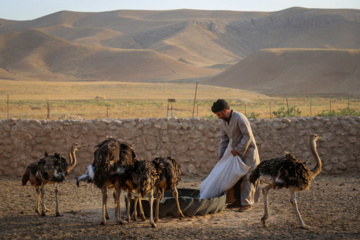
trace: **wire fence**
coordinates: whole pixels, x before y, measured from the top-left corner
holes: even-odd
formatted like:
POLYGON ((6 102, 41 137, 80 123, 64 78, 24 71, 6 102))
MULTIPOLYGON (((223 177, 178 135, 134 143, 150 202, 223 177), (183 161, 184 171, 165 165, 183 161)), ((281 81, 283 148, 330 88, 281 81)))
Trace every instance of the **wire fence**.
MULTIPOLYGON (((27 101, 12 101, 8 95, 5 101, 0 101, 0 119, 12 118, 45 119, 56 120, 63 119, 90 119, 111 118, 116 119, 120 118, 124 119, 135 118, 159 118, 172 116, 179 118, 188 118, 192 117, 209 118, 217 118, 210 110, 214 100, 177 100, 172 102, 171 115, 169 113, 169 104, 168 100, 133 100, 111 99, 81 100, 27 101)), ((281 98, 277 99, 259 99, 255 101, 245 102, 239 99, 232 99, 228 101, 232 109, 243 113, 250 118, 273 118, 299 116, 360 116, 360 100, 356 99, 316 98, 281 98)))

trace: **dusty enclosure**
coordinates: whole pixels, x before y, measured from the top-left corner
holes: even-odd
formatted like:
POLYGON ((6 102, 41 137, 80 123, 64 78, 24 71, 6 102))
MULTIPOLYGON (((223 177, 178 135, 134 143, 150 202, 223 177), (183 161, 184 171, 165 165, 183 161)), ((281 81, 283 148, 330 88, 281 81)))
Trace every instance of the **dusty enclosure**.
MULTIPOLYGON (((158 228, 151 228, 148 218, 145 222, 140 220, 124 225, 118 225, 115 221, 112 197, 112 192, 108 193, 109 200, 110 218, 107 225, 103 226, 99 225, 101 218, 101 199, 100 190, 90 184, 82 183, 78 189, 73 177, 69 177, 60 187, 60 212, 63 217, 55 217, 55 195, 53 186, 47 186, 46 199, 46 206, 52 210, 45 218, 35 214, 35 191, 32 186, 21 186, 21 177, 0 177, 0 239, 141 239, 281 239, 360 239, 360 176, 329 176, 320 174, 313 182, 309 190, 300 192, 297 197, 300 212, 305 222, 315 228, 311 230, 305 230, 300 228, 296 220, 295 214, 290 204, 288 190, 269 191, 270 211, 269 228, 264 228, 259 220, 263 214, 263 206, 262 199, 250 211, 241 213, 234 209, 228 209, 212 215, 188 217, 182 220, 171 217, 161 218, 158 223, 158 228)), ((198 189, 197 188, 203 178, 184 176, 179 187, 198 189)), ((125 216, 124 194, 121 198, 121 215, 125 216)))

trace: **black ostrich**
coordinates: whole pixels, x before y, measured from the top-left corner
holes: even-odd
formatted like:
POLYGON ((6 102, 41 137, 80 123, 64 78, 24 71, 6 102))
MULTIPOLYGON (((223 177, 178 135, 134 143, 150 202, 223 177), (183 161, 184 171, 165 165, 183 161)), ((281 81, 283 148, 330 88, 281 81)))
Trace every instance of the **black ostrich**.
POLYGON ((59 187, 59 183, 63 182, 70 171, 75 167, 77 162, 76 157, 76 151, 82 146, 75 142, 70 149, 68 154, 70 165, 67 163, 66 159, 60 156, 60 154, 56 153, 49 155, 45 151, 45 157, 35 162, 30 164, 27 168, 23 176, 22 180, 22 184, 26 185, 27 181, 30 181, 31 185, 35 187, 37 194, 37 198, 35 210, 39 215, 46 216, 46 211, 51 211, 46 208, 44 200, 45 190, 45 186, 48 184, 56 184, 55 190, 56 202, 56 216, 60 216, 59 209, 59 202, 58 197, 59 187), (41 202, 41 212, 39 209, 41 202))
POLYGON ((171 157, 167 157, 165 158, 161 157, 157 157, 152 161, 159 174, 159 181, 156 187, 157 191, 156 198, 156 208, 154 221, 157 222, 159 218, 159 202, 163 199, 165 190, 172 190, 172 192, 177 204, 177 211, 179 219, 185 218, 181 210, 180 205, 178 199, 178 195, 177 186, 181 178, 181 172, 180 165, 171 157))
POLYGON ((127 204, 128 208, 128 215, 127 220, 129 223, 130 214, 130 210, 129 203, 132 197, 132 193, 136 192, 134 204, 134 211, 131 218, 135 221, 137 220, 137 205, 139 202, 140 215, 143 221, 147 220, 144 213, 141 202, 141 199, 147 195, 149 195, 150 201, 150 225, 156 229, 157 226, 153 219, 153 203, 154 197, 153 195, 155 186, 159 183, 159 175, 152 162, 144 160, 136 160, 133 165, 129 165, 125 168, 118 168, 118 173, 124 173, 118 175, 119 181, 118 181, 122 188, 128 190, 127 204))
POLYGON ((322 166, 322 162, 317 152, 316 141, 321 138, 317 134, 312 134, 310 137, 310 147, 313 155, 317 163, 314 169, 310 170, 306 165, 306 164, 295 158, 290 154, 288 154, 284 157, 267 160, 262 161, 252 173, 250 176, 250 182, 255 183, 259 178, 260 181, 269 184, 263 188, 264 200, 264 215, 261 219, 261 221, 266 228, 268 226, 265 221, 269 218, 268 207, 268 192, 271 188, 278 189, 285 187, 290 191, 291 195, 290 201, 295 210, 298 222, 302 228, 310 228, 309 226, 305 225, 298 210, 296 198, 296 192, 308 189, 314 177, 320 173, 322 166))
POLYGON ((118 181, 117 173, 117 169, 122 166, 131 165, 135 161, 136 155, 134 149, 128 144, 120 141, 114 138, 108 138, 96 146, 98 148, 94 153, 94 162, 87 169, 85 174, 77 178, 77 184, 79 187, 79 182, 82 181, 93 182, 97 187, 101 189, 102 197, 102 211, 103 219, 101 222, 102 225, 106 224, 106 219, 110 219, 107 208, 107 189, 114 189, 113 193, 115 204, 115 216, 118 222, 124 224, 120 217, 120 201, 121 187, 118 181))

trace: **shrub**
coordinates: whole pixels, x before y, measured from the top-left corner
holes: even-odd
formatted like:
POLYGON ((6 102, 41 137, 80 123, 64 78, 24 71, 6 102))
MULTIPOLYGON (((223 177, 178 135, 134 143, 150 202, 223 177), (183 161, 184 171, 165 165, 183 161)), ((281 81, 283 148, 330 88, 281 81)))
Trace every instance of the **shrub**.
POLYGON ((285 110, 285 107, 282 107, 276 111, 271 112, 274 114, 276 118, 291 117, 296 116, 300 116, 301 112, 298 108, 292 107, 289 108, 289 111, 285 110))

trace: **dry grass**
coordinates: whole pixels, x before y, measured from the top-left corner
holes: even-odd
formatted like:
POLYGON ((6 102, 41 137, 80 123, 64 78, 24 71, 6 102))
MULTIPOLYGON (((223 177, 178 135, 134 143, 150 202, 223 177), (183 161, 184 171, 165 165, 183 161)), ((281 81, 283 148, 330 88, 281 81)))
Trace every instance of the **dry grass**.
MULTIPOLYGON (((9 94, 9 117, 22 118, 30 118, 43 119, 47 117, 47 101, 49 101, 50 109, 50 119, 57 119, 64 115, 79 115, 86 119, 105 118, 103 117, 116 118, 164 117, 167 117, 168 98, 176 99, 176 102, 172 104, 174 117, 192 117, 193 106, 196 84, 152 83, 127 83, 105 82, 44 82, 10 81, 0 80, 2 88, 0 92, 1 96, 0 105, 0 118, 7 118, 7 94, 9 94)), ((208 117, 211 115, 210 108, 213 101, 219 98, 233 99, 234 102, 241 101, 251 102, 260 99, 270 99, 270 97, 260 94, 243 90, 203 85, 199 84, 197 92, 197 104, 195 110, 195 116, 204 117, 208 117)))
MULTIPOLYGON (((215 117, 210 110, 213 101, 219 98, 224 98, 228 100, 232 108, 236 110, 257 118, 270 118, 275 116, 271 113, 283 107, 287 108, 286 98, 271 98, 267 96, 252 92, 235 89, 218 87, 198 84, 197 101, 194 109, 194 102, 195 84, 185 84, 135 83, 93 82, 24 82, 0 80, 1 89, 0 112, 0 119, 5 119, 9 117, 20 118, 47 119, 47 106, 49 102, 50 112, 50 119, 58 119, 65 115, 78 115, 85 119, 110 118, 153 118, 166 117, 169 104, 167 100, 172 98, 177 100, 172 105, 173 117, 186 118, 194 116, 204 118, 211 118, 215 117), (9 109, 7 105, 7 94, 9 94, 9 109)), ((295 107, 301 111, 301 116, 313 116, 324 111, 329 111, 331 102, 331 110, 338 111, 348 107, 360 112, 360 102, 355 99, 325 98, 316 97, 308 98, 289 97, 289 107, 295 107), (310 111, 310 100, 311 102, 311 114, 310 111)))

